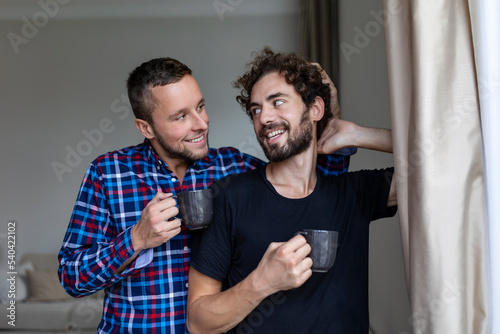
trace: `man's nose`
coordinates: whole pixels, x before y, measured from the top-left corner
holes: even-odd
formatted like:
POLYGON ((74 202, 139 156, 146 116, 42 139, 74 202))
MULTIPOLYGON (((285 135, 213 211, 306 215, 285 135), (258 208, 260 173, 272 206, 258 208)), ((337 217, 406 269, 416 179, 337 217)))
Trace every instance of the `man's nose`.
POLYGON ((201 113, 195 113, 195 115, 193 118, 193 126, 194 130, 204 130, 208 129, 209 118, 207 113, 204 111, 201 113))
POLYGON ((261 112, 259 117, 260 121, 262 124, 266 124, 274 122, 276 119, 276 114, 274 110, 271 106, 269 106, 265 105, 261 107, 261 112))

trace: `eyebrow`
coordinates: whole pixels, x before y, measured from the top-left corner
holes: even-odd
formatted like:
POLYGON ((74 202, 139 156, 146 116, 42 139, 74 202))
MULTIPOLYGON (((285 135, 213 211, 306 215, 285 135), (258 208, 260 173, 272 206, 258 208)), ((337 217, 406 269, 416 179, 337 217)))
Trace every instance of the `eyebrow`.
MULTIPOLYGON (((173 113, 170 117, 175 118, 179 115, 188 111, 188 108, 183 108, 173 113)), ((197 105, 198 106, 205 103, 205 99, 203 96, 199 101, 197 105)))
MULTIPOLYGON (((289 97, 289 95, 285 93, 279 92, 275 93, 274 93, 266 97, 265 101, 271 101, 279 97, 289 97)), ((249 106, 250 108, 254 106, 258 106, 261 105, 255 102, 251 102, 249 106)))

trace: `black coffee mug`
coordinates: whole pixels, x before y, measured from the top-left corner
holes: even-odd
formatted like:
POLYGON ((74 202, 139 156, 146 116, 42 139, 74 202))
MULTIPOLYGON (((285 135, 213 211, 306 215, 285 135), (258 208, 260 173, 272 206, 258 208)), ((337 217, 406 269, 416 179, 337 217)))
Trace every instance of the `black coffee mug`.
POLYGON ((313 260, 312 271, 315 272, 325 273, 332 267, 335 261, 338 244, 338 232, 336 231, 323 230, 307 229, 303 229, 295 234, 304 236, 311 248, 309 256, 313 260))
POLYGON ((205 189, 201 190, 186 191, 177 194, 177 199, 182 220, 182 222, 189 230, 205 228, 212 222, 213 214, 213 198, 212 189, 205 189))

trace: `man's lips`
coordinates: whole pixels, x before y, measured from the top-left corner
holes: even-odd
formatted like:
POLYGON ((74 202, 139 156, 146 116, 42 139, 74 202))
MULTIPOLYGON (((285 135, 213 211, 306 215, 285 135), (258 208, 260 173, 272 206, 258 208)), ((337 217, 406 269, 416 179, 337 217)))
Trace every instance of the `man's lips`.
POLYGON ((272 140, 277 138, 284 133, 285 133, 285 129, 280 129, 278 130, 274 130, 267 133, 266 136, 269 139, 267 140, 272 140))
POLYGON ((205 139, 205 135, 203 134, 199 136, 192 139, 186 140, 185 141, 189 143, 197 143, 201 142, 205 139))
POLYGON ((276 144, 281 141, 282 138, 287 131, 288 130, 281 128, 283 129, 276 129, 268 131, 266 133, 264 137, 268 145, 272 145, 276 144))

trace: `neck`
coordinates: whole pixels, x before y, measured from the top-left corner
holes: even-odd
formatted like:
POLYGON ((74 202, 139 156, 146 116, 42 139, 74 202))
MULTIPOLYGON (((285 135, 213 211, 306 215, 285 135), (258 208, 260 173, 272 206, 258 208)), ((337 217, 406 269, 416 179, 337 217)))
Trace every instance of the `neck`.
POLYGON ((280 195, 289 198, 303 198, 311 194, 316 186, 317 178, 316 172, 317 156, 317 149, 316 142, 315 140, 307 150, 300 154, 281 162, 271 162, 266 167, 266 177, 280 195))
POLYGON ((190 162, 184 159, 180 158, 176 158, 172 157, 166 153, 156 140, 151 140, 150 142, 153 148, 158 155, 168 166, 168 167, 178 179, 181 185, 183 180, 183 179, 188 168, 190 164, 190 162))

